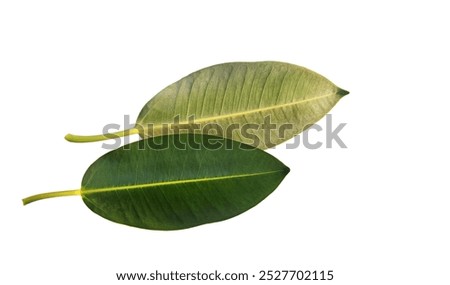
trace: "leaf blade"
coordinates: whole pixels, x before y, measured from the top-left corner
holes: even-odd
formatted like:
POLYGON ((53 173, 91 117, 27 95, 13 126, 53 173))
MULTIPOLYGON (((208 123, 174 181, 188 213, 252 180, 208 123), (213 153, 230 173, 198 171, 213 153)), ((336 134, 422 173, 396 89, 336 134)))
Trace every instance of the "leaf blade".
POLYGON ((198 126, 197 133, 210 134, 209 130, 213 127, 219 131, 214 134, 235 140, 264 149, 281 143, 291 138, 322 118, 348 92, 339 88, 321 75, 302 67, 280 62, 239 62, 221 64, 202 69, 187 76, 165 88, 148 102, 140 112, 136 125, 142 137, 149 137, 173 133, 176 125, 198 126), (241 132, 245 125, 261 126, 257 129, 252 129, 246 134, 241 132), (276 128, 267 130, 261 127, 266 123, 266 118, 270 119, 269 124, 274 124, 276 128), (289 126, 282 136, 279 132, 282 125, 289 126), (233 124, 238 124, 239 128, 229 131, 233 124))
POLYGON ((116 222, 142 228, 165 230, 181 229, 231 218, 253 207, 265 198, 277 187, 289 170, 286 166, 270 155, 258 149, 250 149, 240 143, 220 138, 190 134, 157 137, 140 141, 127 146, 130 150, 120 149, 111 152, 97 160, 87 171, 82 181, 81 194, 86 205, 97 214, 116 222), (176 137, 182 141, 212 139, 223 144, 215 150, 206 149, 205 141, 201 141, 198 149, 192 148, 181 149, 176 147, 176 137), (139 150, 140 146, 150 141, 157 142, 158 149, 139 150), (134 165, 134 169, 124 169, 124 165, 134 165), (234 149, 227 149, 226 144, 234 149), (239 149, 239 147, 247 148, 247 150, 239 149))

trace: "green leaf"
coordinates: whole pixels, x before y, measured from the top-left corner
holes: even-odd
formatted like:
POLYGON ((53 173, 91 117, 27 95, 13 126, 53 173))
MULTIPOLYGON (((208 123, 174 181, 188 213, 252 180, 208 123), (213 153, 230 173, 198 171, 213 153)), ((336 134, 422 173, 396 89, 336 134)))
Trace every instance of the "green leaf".
POLYGON ((180 127, 187 132, 217 135, 239 141, 263 149, 277 145, 295 136, 323 117, 348 92, 339 88, 321 75, 302 67, 282 62, 237 62, 216 65, 195 72, 168 86, 151 99, 143 108, 139 115, 134 128, 108 135, 84 136, 67 135, 66 140, 78 142, 96 141, 131 134, 139 134, 143 137, 150 137, 179 132, 180 127))
POLYGON ((227 219, 237 215, 251 208, 260 202, 272 192, 289 172, 289 168, 268 153, 234 141, 218 137, 189 134, 179 134, 152 138, 139 141, 110 152, 101 157, 90 166, 83 177, 81 189, 41 194, 24 199, 25 204, 44 198, 80 194, 88 207, 94 212, 107 219, 119 223, 146 229, 169 230, 182 229, 227 219))

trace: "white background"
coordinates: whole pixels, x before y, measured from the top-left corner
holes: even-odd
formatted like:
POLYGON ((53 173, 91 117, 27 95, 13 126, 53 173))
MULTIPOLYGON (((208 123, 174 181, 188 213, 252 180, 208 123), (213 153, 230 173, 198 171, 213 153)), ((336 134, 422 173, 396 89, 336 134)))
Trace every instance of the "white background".
POLYGON ((5 284, 117 284, 115 272, 148 272, 157 270, 245 272, 255 274, 264 269, 334 270, 335 280, 315 283, 341 284, 450 284, 449 131, 449 14, 444 1, 176 1, 1 1, 0 8, 0 89, 2 134, 1 141, 1 204, 0 283, 5 284), (45 200, 23 207, 20 199, 41 192, 78 188, 86 168, 105 151, 100 143, 72 144, 62 139, 66 133, 98 134, 106 123, 122 123, 125 113, 135 120, 142 106, 155 94, 167 85, 200 68, 221 62, 275 60, 305 66, 325 76, 351 93, 342 99, 332 111, 336 123, 348 123, 340 135, 349 148, 308 150, 303 147, 287 150, 283 145, 270 151, 291 168, 291 172, 276 191, 255 208, 233 219, 188 230, 165 232, 137 229, 110 222, 92 213, 77 196, 45 200))

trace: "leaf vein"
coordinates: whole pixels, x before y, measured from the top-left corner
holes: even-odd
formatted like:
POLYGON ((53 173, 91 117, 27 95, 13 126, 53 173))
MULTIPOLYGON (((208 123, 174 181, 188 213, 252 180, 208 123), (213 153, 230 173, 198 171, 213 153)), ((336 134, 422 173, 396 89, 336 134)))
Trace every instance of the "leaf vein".
POLYGON ((149 183, 133 185, 129 185, 109 187, 93 189, 85 189, 87 188, 82 189, 83 195, 105 192, 125 190, 127 191, 129 190, 146 188, 171 185, 191 183, 201 182, 205 182, 221 180, 258 176, 266 175, 284 171, 282 170, 273 170, 275 171, 270 171, 254 173, 241 174, 237 174, 233 175, 212 177, 200 178, 186 179, 184 180, 166 181, 149 183))

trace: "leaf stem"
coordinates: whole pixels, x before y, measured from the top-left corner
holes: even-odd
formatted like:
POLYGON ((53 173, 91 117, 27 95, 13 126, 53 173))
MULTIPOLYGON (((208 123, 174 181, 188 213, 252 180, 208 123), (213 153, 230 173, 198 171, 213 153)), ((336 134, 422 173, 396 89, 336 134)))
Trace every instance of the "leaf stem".
POLYGON ((133 128, 129 129, 111 133, 96 135, 91 135, 87 136, 68 134, 65 137, 66 140, 72 142, 80 143, 91 142, 102 141, 104 140, 118 138, 135 134, 139 134, 139 130, 136 128, 133 128))
POLYGON ((75 189, 77 190, 70 190, 51 192, 38 194, 36 195, 30 196, 26 198, 22 199, 24 205, 40 200, 48 198, 60 197, 67 196, 71 196, 80 195, 81 191, 80 189, 75 189))

